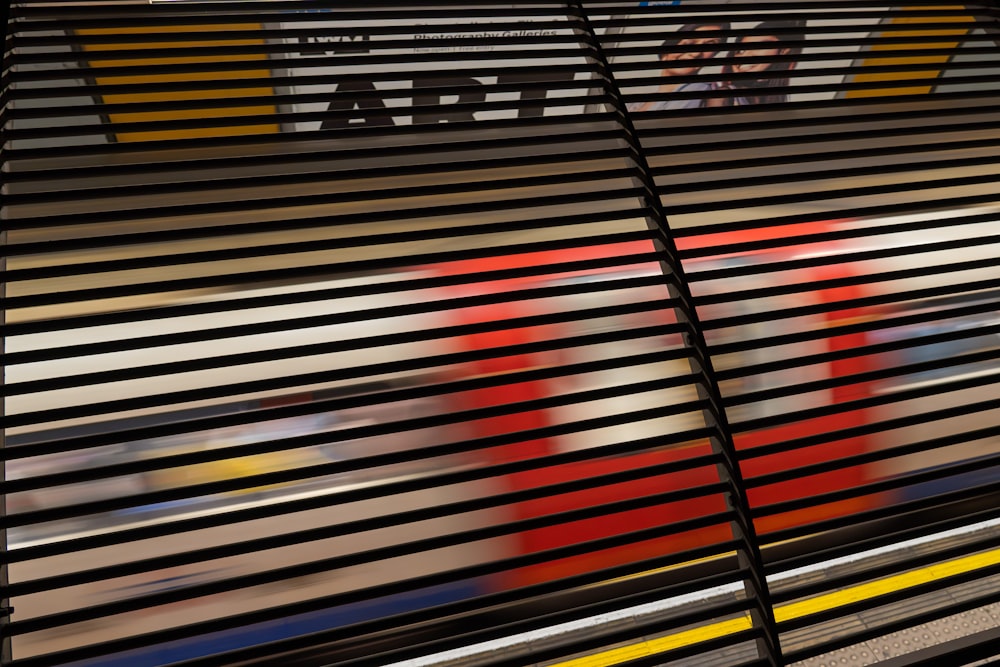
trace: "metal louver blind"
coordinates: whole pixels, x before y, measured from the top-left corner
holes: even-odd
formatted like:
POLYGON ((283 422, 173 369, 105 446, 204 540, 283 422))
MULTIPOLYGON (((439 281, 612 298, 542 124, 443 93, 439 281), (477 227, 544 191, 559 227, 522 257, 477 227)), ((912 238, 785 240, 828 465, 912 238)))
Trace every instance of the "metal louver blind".
MULTIPOLYGON (((1000 602, 997 483, 1000 476, 1000 283, 997 192, 998 9, 992 4, 837 2, 539 2, 523 3, 157 2, 7 2, 3 89, 4 665, 394 664, 517 640, 475 655, 476 664, 525 665, 791 664, 891 633, 1000 602)), ((990 629, 899 661, 967 660, 995 652, 997 630, 990 629)))

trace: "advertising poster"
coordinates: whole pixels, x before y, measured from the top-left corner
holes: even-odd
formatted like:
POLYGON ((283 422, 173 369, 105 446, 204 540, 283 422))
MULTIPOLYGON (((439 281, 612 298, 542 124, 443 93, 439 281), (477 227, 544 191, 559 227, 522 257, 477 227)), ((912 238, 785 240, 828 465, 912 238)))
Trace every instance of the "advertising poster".
MULTIPOLYGON (((380 18, 346 20, 331 12, 305 12, 277 25, 285 47, 275 74, 291 83, 280 90, 296 101, 285 107, 297 118, 282 129, 291 131, 401 125, 577 114, 595 110, 599 88, 585 83, 596 79, 596 67, 574 32, 580 24, 568 15, 519 14, 514 3, 489 16, 408 19, 385 11, 380 18), (523 105, 529 99, 544 103, 523 105)), ((957 50, 967 43, 972 18, 957 7, 954 15, 923 16, 905 7, 866 7, 863 11, 831 13, 828 8, 810 9, 804 5, 794 11, 750 10, 734 3, 731 11, 698 11, 702 3, 663 0, 636 3, 633 14, 589 16, 631 112, 666 111, 718 106, 742 106, 932 92, 957 50)))
POLYGON ((878 96, 908 95, 933 92, 955 50, 962 47, 973 16, 906 17, 888 7, 872 8, 847 18, 830 18, 828 9, 776 13, 742 11, 698 13, 696 3, 669 3, 672 9, 657 14, 653 3, 638 3, 643 11, 616 17, 618 26, 609 32, 607 51, 630 112, 655 112, 878 96), (690 7, 691 11, 678 11, 678 6, 690 7))
MULTIPOLYGON (((54 137, 12 136, 12 148, 87 143, 277 132, 280 124, 193 128, 155 132, 114 132, 114 125, 139 120, 188 120, 192 118, 282 112, 291 114, 280 132, 576 115, 602 108, 600 87, 595 85, 597 67, 577 37, 578 21, 567 14, 519 13, 520 4, 496 5, 492 15, 445 13, 446 18, 408 18, 405 8, 372 12, 369 18, 345 18, 343 13, 320 9, 289 12, 285 22, 265 24, 284 49, 255 55, 263 68, 205 73, 216 78, 275 78, 274 86, 174 92, 170 100, 285 95, 273 106, 156 111, 102 116, 96 107, 103 103, 161 101, 154 95, 59 96, 56 106, 95 107, 95 114, 35 119, 17 114, 51 106, 54 98, 35 98, 29 89, 35 86, 83 87, 88 84, 150 82, 149 78, 103 77, 17 83, 11 103, 13 131, 49 125, 111 125, 109 133, 54 137)), ((705 5, 694 0, 636 1, 632 14, 589 16, 630 110, 636 113, 975 90, 990 87, 997 70, 983 46, 993 43, 997 36, 973 25, 976 17, 962 6, 932 15, 908 6, 867 7, 832 18, 830 8, 810 9, 804 4, 794 11, 747 10, 747 4, 731 4, 732 10, 698 11, 705 5)), ((98 68, 106 63, 70 59, 59 66, 98 68)), ((191 40, 189 35, 175 44, 213 46, 213 40, 191 40)), ((185 57, 150 59, 147 64, 184 63, 185 57)), ((190 75, 158 75, 164 82, 190 75)), ((260 24, 233 25, 228 28, 261 28, 260 24)), ((42 65, 24 64, 19 69, 29 71, 42 65)), ((124 44, 99 48, 130 48, 124 44)))
POLYGON ((285 36, 283 44, 297 47, 282 54, 288 65, 277 72, 295 82, 284 91, 298 99, 288 110, 303 118, 283 128, 292 131, 507 119, 536 116, 581 114, 585 107, 578 99, 588 93, 586 81, 592 78, 566 15, 517 15, 515 10, 504 15, 414 19, 392 18, 344 21, 331 14, 315 13, 276 25, 285 36), (518 109, 517 103, 528 98, 545 102, 518 109), (429 90, 442 87, 454 92, 443 95, 429 90))

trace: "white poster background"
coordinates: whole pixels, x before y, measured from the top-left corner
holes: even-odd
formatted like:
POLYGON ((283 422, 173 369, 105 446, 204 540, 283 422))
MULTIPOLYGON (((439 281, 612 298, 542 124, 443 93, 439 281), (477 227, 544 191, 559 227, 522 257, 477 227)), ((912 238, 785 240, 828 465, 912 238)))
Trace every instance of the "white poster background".
MULTIPOLYGON (((574 39, 569 16, 553 16, 458 17, 419 20, 421 30, 408 33, 400 30, 402 21, 389 19, 343 22, 335 19, 281 23, 276 26, 284 32, 307 28, 344 31, 348 34, 283 38, 283 44, 301 45, 302 49, 284 55, 289 65, 282 73, 294 79, 321 78, 323 82, 296 84, 284 91, 292 95, 332 93, 344 89, 339 80, 346 75, 372 73, 371 88, 385 93, 380 100, 386 109, 401 110, 391 118, 394 125, 414 124, 414 115, 405 111, 415 106, 413 76, 387 79, 386 75, 394 71, 440 73, 442 80, 473 79, 487 88, 480 99, 487 103, 518 102, 521 92, 500 92, 487 90, 503 78, 496 76, 471 76, 467 72, 489 68, 503 68, 512 82, 525 75, 524 67, 544 65, 585 65, 583 51, 574 39), (386 56, 428 54, 428 60, 391 64, 332 65, 318 61, 339 55, 377 54, 386 56), (559 36, 565 41, 541 47, 554 54, 543 59, 533 54, 530 45, 503 42, 505 37, 530 37, 559 36), (459 40, 470 37, 490 37, 494 42, 487 44, 462 44, 459 40), (414 46, 381 48, 378 43, 387 41, 412 41, 414 46), (533 27, 538 22, 561 23, 565 27, 533 27), (516 29, 490 27, 501 24, 520 23, 516 29), (462 59, 437 58, 451 53, 464 55, 462 59), (426 31, 427 26, 441 25, 441 31, 426 31), (444 44, 420 45, 431 40, 442 40, 444 44), (481 54, 481 58, 466 58, 470 54, 481 54), (397 27, 389 34, 384 29, 397 27)), ((585 110, 582 104, 559 104, 558 99, 586 95, 589 89, 585 87, 549 89, 545 97, 554 101, 540 112, 546 116, 582 114, 585 110)), ((518 118, 518 108, 512 107, 473 111, 474 120, 518 118)), ((310 102, 292 103, 286 110, 297 114, 331 110, 330 102, 310 102)), ((291 131, 321 130, 322 120, 309 119, 289 124, 285 129, 291 131)), ((457 94, 442 98, 424 99, 422 104, 446 104, 459 101, 457 94)), ((347 121, 353 126, 367 122, 360 109, 358 117, 347 121)), ((582 70, 574 75, 573 80, 587 81, 592 76, 582 70)), ((442 106, 438 122, 448 122, 446 108, 442 106)), ((425 114, 419 122, 434 121, 425 114)))

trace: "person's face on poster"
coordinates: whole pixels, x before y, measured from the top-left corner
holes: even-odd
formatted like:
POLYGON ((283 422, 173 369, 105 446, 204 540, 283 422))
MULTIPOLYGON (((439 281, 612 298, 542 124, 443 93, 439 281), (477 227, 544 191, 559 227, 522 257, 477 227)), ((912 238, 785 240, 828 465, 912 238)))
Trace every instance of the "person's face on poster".
MULTIPOLYGON (((773 57, 787 53, 787 49, 780 48, 778 38, 772 35, 749 35, 740 40, 739 48, 733 54, 738 58, 766 58, 773 57)), ((732 65, 733 71, 741 73, 753 73, 766 71, 774 64, 769 62, 745 62, 732 65)))
MULTIPOLYGON (((678 47, 686 47, 690 50, 664 53, 660 58, 664 66, 661 72, 663 76, 679 76, 695 74, 705 63, 697 61, 713 57, 717 53, 722 42, 722 38, 716 35, 707 35, 703 37, 687 37, 678 41, 678 47)), ((694 31, 721 31, 721 26, 711 25, 697 26, 694 31)))

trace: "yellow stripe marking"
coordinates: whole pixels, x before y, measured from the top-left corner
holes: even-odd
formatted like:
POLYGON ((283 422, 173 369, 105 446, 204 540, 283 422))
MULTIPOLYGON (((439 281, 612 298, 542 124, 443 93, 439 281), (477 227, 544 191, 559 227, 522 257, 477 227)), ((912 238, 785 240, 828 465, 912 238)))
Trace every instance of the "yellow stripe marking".
MULTIPOLYGON (((992 551, 956 559, 823 595, 803 601, 785 604, 775 609, 775 616, 778 623, 785 622, 912 587, 983 568, 1000 564, 1000 548, 992 551)), ((673 634, 665 637, 647 640, 631 645, 614 649, 593 655, 565 661, 551 667, 608 667, 640 657, 657 654, 677 648, 696 644, 727 635, 751 629, 752 625, 749 615, 744 616, 673 634)))
MULTIPOLYGON (((100 85, 235 80, 271 77, 266 65, 268 54, 224 56, 193 56, 171 55, 174 48, 249 45, 264 45, 264 39, 227 39, 223 27, 238 30, 260 29, 260 24, 233 24, 228 26, 198 25, 123 28, 125 34, 178 33, 184 35, 176 41, 149 43, 111 43, 85 46, 84 51, 142 49, 150 51, 149 57, 137 57, 127 60, 91 60, 90 65, 99 71, 94 80, 100 85), (175 74, 100 75, 100 68, 192 63, 240 61, 261 60, 262 69, 179 73, 175 74), (198 39, 202 33, 206 38, 198 39)), ((273 105, 243 107, 226 105, 225 99, 252 96, 270 96, 275 93, 272 87, 249 86, 241 88, 160 92, 154 91, 103 95, 103 101, 109 104, 146 102, 218 99, 218 107, 175 111, 139 111, 110 114, 112 132, 116 123, 185 120, 253 115, 274 115, 278 109, 273 105)), ((280 129, 277 123, 238 125, 228 126, 130 132, 117 132, 117 142, 128 142, 201 137, 213 137, 277 133, 280 129)), ((120 34, 116 29, 82 29, 77 32, 86 35, 120 34)))
POLYGON ((560 663, 552 667, 605 667, 641 657, 655 654, 750 629, 752 625, 748 616, 711 624, 702 628, 697 628, 665 637, 645 641, 637 644, 619 648, 591 656, 583 657, 560 663))
MULTIPOLYGON (((933 49, 955 49, 961 42, 950 40, 940 42, 921 44, 877 44, 872 46, 870 53, 877 53, 880 57, 870 57, 863 60, 862 67, 896 64, 930 65, 931 69, 909 72, 862 73, 855 76, 855 82, 876 82, 897 83, 909 79, 935 78, 939 76, 941 68, 949 62, 950 54, 938 55, 930 54, 922 56, 900 57, 891 55, 893 51, 922 48, 933 49)), ((897 87, 847 91, 846 97, 851 98, 901 95, 924 94, 932 92, 932 86, 924 86, 897 87)), ((969 28, 956 28, 954 29, 933 29, 913 31, 886 31, 881 34, 887 37, 928 36, 940 36, 944 37, 965 35, 969 28)), ((928 21, 923 18, 904 17, 891 20, 889 25, 913 25, 928 21)), ((972 17, 957 15, 953 17, 936 17, 934 21, 944 23, 964 23, 972 21, 972 17)), ((955 9, 960 11, 965 8, 953 6, 936 6, 925 9, 955 9)))

